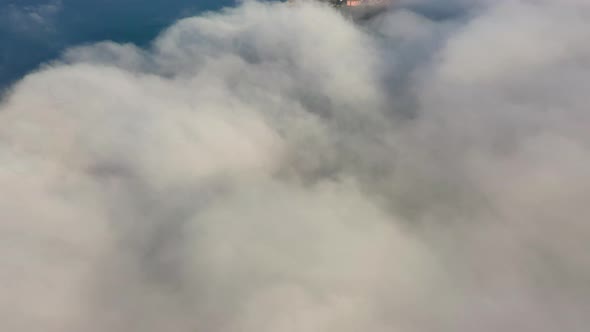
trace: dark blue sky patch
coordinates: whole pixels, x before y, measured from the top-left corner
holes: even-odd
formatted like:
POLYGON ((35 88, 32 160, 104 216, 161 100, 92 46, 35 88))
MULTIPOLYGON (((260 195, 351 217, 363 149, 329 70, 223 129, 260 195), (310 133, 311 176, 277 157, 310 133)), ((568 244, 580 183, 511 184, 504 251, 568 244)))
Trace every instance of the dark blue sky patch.
POLYGON ((8 4, 0 5, 0 91, 27 73, 33 70, 43 63, 58 57, 64 49, 76 45, 106 40, 133 43, 144 47, 163 29, 179 18, 197 14, 209 10, 216 10, 233 4, 234 0, 113 0, 8 0, 8 4))

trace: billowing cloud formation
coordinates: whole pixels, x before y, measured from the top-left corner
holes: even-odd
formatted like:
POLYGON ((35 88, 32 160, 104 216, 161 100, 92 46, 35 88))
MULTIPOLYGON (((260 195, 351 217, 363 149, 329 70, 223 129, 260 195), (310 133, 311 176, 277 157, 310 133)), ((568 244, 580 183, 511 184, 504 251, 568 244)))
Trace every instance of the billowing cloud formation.
POLYGON ((163 33, 148 51, 111 42, 71 49, 61 61, 21 80, 0 106, 0 283, 0 329, 4 331, 262 331, 275 332, 298 331, 586 331, 590 325, 590 224, 590 135, 587 131, 590 75, 590 6, 581 1, 478 1, 473 7, 454 1, 467 15, 438 21, 402 8, 356 24, 327 7, 309 3, 297 5, 248 3, 221 13, 182 20, 163 33))

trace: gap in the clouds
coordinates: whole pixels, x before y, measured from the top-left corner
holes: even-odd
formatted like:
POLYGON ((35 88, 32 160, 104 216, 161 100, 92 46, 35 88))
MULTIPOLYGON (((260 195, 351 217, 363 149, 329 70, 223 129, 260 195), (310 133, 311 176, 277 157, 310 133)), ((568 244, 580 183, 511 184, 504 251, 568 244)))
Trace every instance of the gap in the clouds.
POLYGON ((234 0, 146 0, 8 0, 8 5, 0 5, 0 43, 3 47, 0 53, 0 93, 13 83, 41 65, 58 57, 68 47, 107 40, 124 43, 131 43, 141 46, 146 46, 155 38, 158 33, 178 19, 209 11, 213 11, 236 4, 234 0))

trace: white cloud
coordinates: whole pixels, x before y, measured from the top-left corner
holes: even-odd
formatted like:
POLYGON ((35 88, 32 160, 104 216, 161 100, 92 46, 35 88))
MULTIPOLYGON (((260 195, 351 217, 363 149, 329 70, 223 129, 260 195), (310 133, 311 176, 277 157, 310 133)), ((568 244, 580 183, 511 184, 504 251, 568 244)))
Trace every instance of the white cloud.
POLYGON ((69 50, 61 61, 21 80, 0 106, 0 284, 0 329, 10 331, 321 331, 585 331, 590 323, 584 310, 590 304, 589 211, 586 202, 590 185, 590 137, 587 132, 589 59, 584 18, 590 7, 580 2, 521 1, 517 3, 480 1, 467 19, 437 22, 408 11, 389 13, 370 22, 353 23, 326 6, 309 3, 296 6, 250 2, 224 12, 182 20, 160 35, 149 50, 106 42, 69 50))

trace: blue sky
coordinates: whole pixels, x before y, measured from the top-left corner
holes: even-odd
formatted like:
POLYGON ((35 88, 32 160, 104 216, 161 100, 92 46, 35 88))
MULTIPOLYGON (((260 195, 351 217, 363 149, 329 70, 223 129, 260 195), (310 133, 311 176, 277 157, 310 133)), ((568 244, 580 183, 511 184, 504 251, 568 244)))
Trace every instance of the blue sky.
POLYGON ((214 10, 234 4, 234 0, 61 0, 4 0, 6 4, 0 5, 0 91, 41 64, 56 57, 66 48, 70 46, 104 40, 112 40, 120 42, 130 42, 145 46, 158 32, 178 18, 195 14, 208 10, 214 10))

